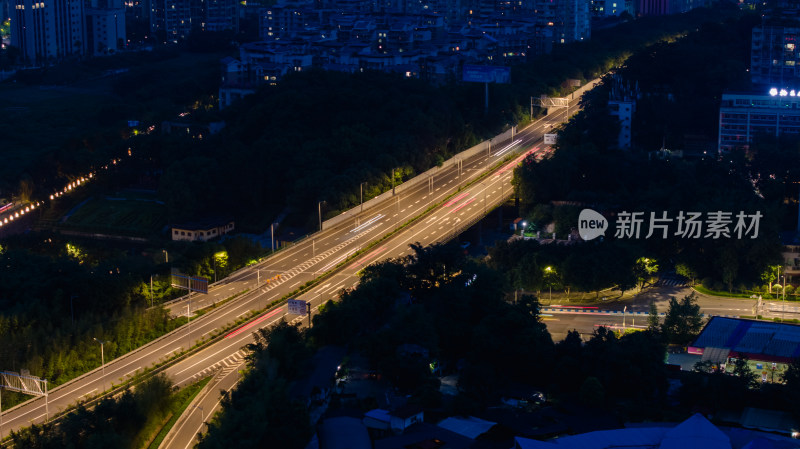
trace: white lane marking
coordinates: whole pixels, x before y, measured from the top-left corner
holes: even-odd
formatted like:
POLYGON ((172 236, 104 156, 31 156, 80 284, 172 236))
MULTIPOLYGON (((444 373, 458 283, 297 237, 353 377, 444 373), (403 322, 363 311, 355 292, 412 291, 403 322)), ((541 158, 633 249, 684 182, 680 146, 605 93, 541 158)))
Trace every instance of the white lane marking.
POLYGON ((78 396, 79 398, 91 395, 93 393, 98 390, 95 388, 90 391, 82 395, 78 396))

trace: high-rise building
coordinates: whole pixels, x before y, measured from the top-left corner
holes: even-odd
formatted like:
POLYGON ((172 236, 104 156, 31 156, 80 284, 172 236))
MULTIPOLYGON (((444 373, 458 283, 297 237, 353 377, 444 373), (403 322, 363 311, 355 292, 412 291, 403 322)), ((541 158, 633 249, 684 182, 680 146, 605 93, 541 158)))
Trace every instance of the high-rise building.
POLYGON ((13 0, 11 43, 20 49, 22 62, 29 64, 40 65, 59 60, 67 56, 84 54, 86 45, 84 4, 83 0, 13 0))
POLYGON ((186 38, 192 30, 193 20, 192 14, 193 10, 193 0, 152 0, 151 5, 150 21, 151 31, 157 38, 163 42, 171 42, 175 43, 186 38))
POLYGON ((238 31, 239 27, 239 6, 240 4, 238 0, 204 0, 205 9, 204 7, 205 18, 201 25, 204 30, 213 31, 218 31, 231 30, 238 31))
POLYGON ((536 14, 543 26, 549 27, 552 31, 553 44, 561 44, 575 41, 588 40, 591 35, 591 23, 590 4, 589 0, 536 0, 536 14))
POLYGON ((618 16, 624 12, 627 12, 633 15, 633 0, 591 0, 590 5, 590 10, 593 17, 599 18, 611 16, 618 16))
POLYGON ((759 26, 752 29, 751 60, 751 81, 756 84, 774 86, 780 88, 797 88, 800 84, 800 51, 798 47, 798 36, 800 36, 800 26, 791 27, 785 26, 759 26))
POLYGON ((707 0, 638 0, 637 7, 637 14, 638 16, 678 14, 687 12, 695 8, 707 6, 711 3, 707 0))
POLYGON ((108 55, 125 48, 126 44, 125 12, 123 7, 117 8, 88 8, 86 14, 86 32, 87 44, 86 49, 87 53, 95 56, 108 55))
POLYGON ((91 55, 98 56, 112 54, 126 47, 126 24, 124 4, 122 0, 90 0, 86 6, 86 52, 91 55))

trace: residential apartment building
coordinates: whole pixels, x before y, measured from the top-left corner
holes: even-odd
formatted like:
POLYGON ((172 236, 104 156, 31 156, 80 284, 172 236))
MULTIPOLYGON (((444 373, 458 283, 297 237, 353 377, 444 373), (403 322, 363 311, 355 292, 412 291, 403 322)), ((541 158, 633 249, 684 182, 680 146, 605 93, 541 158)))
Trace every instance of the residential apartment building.
POLYGON ((588 0, 283 0, 259 11, 259 34, 262 41, 241 45, 239 59, 223 60, 220 106, 225 107, 263 84, 274 84, 287 73, 306 70, 312 67, 353 73, 368 70, 376 70, 400 73, 404 76, 421 78, 434 83, 459 80, 463 63, 498 65, 507 65, 524 61, 536 55, 548 53, 554 45, 589 39, 591 34, 591 17, 588 0))
POLYGON ((590 0, 534 0, 535 8, 533 17, 537 20, 539 24, 550 29, 548 34, 552 36, 552 43, 557 45, 577 41, 588 40, 591 36, 591 23, 590 0))
POLYGON ((718 148, 723 152, 735 149, 747 149, 755 136, 762 134, 777 136, 785 133, 790 134, 800 134, 800 93, 794 90, 773 88, 762 93, 723 93, 719 118, 718 148))
POLYGON ((126 47, 126 20, 124 8, 120 2, 98 1, 94 0, 86 11, 86 53, 95 56, 99 56, 112 54, 126 47))
POLYGON ((612 16, 618 16, 624 12, 629 12, 632 16, 634 13, 634 5, 632 0, 590 0, 590 11, 593 18, 600 18, 612 16))
POLYGON ((215 31, 232 30, 238 33, 239 25, 239 12, 240 4, 238 0, 150 0, 150 11, 149 18, 151 32, 164 42, 176 43, 187 38, 193 30, 215 31))
POLYGON ((21 58, 26 64, 41 65, 56 61, 71 55, 81 55, 85 54, 86 34, 84 0, 13 0, 13 10, 11 20, 11 44, 19 48, 21 52, 21 58))
POLYGON ((800 23, 796 26, 762 26, 754 27, 752 31, 751 52, 751 79, 753 83, 769 87, 788 88, 792 86, 800 86, 800 49, 798 49, 798 36, 800 36, 800 23))
POLYGON ((210 31, 239 30, 240 2, 236 0, 204 0, 204 19, 201 23, 201 28, 205 30, 210 31))
POLYGON ((678 14, 690 11, 695 8, 710 6, 710 0, 638 0, 636 11, 638 16, 664 15, 673 14, 678 14))

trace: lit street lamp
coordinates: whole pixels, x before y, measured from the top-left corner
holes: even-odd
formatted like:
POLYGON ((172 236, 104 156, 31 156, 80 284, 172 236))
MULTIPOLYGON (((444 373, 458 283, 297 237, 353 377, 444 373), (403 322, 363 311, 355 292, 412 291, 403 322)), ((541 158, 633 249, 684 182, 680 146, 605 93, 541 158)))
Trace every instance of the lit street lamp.
POLYGON ((552 273, 553 272, 552 267, 548 266, 545 270, 548 276, 549 296, 549 303, 552 304, 552 281, 551 277, 552 273))
POLYGON ((524 232, 526 225, 527 227, 527 222, 525 221, 524 220, 521 224, 521 233, 520 235, 524 237, 524 232))

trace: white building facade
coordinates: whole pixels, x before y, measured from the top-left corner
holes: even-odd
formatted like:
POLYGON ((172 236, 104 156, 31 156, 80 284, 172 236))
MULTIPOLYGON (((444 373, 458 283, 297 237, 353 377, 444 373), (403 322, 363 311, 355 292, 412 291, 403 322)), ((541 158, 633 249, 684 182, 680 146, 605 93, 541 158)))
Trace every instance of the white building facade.
POLYGON ((84 54, 86 45, 84 6, 83 0, 14 0, 11 21, 11 45, 18 47, 21 52, 22 61, 27 64, 42 65, 59 60, 67 56, 84 54))
POLYGON ((800 91, 785 89, 771 88, 765 93, 723 93, 719 119, 718 147, 721 152, 726 152, 736 149, 747 149, 755 136, 762 134, 777 136, 783 134, 791 134, 795 135, 800 133, 800 91))

